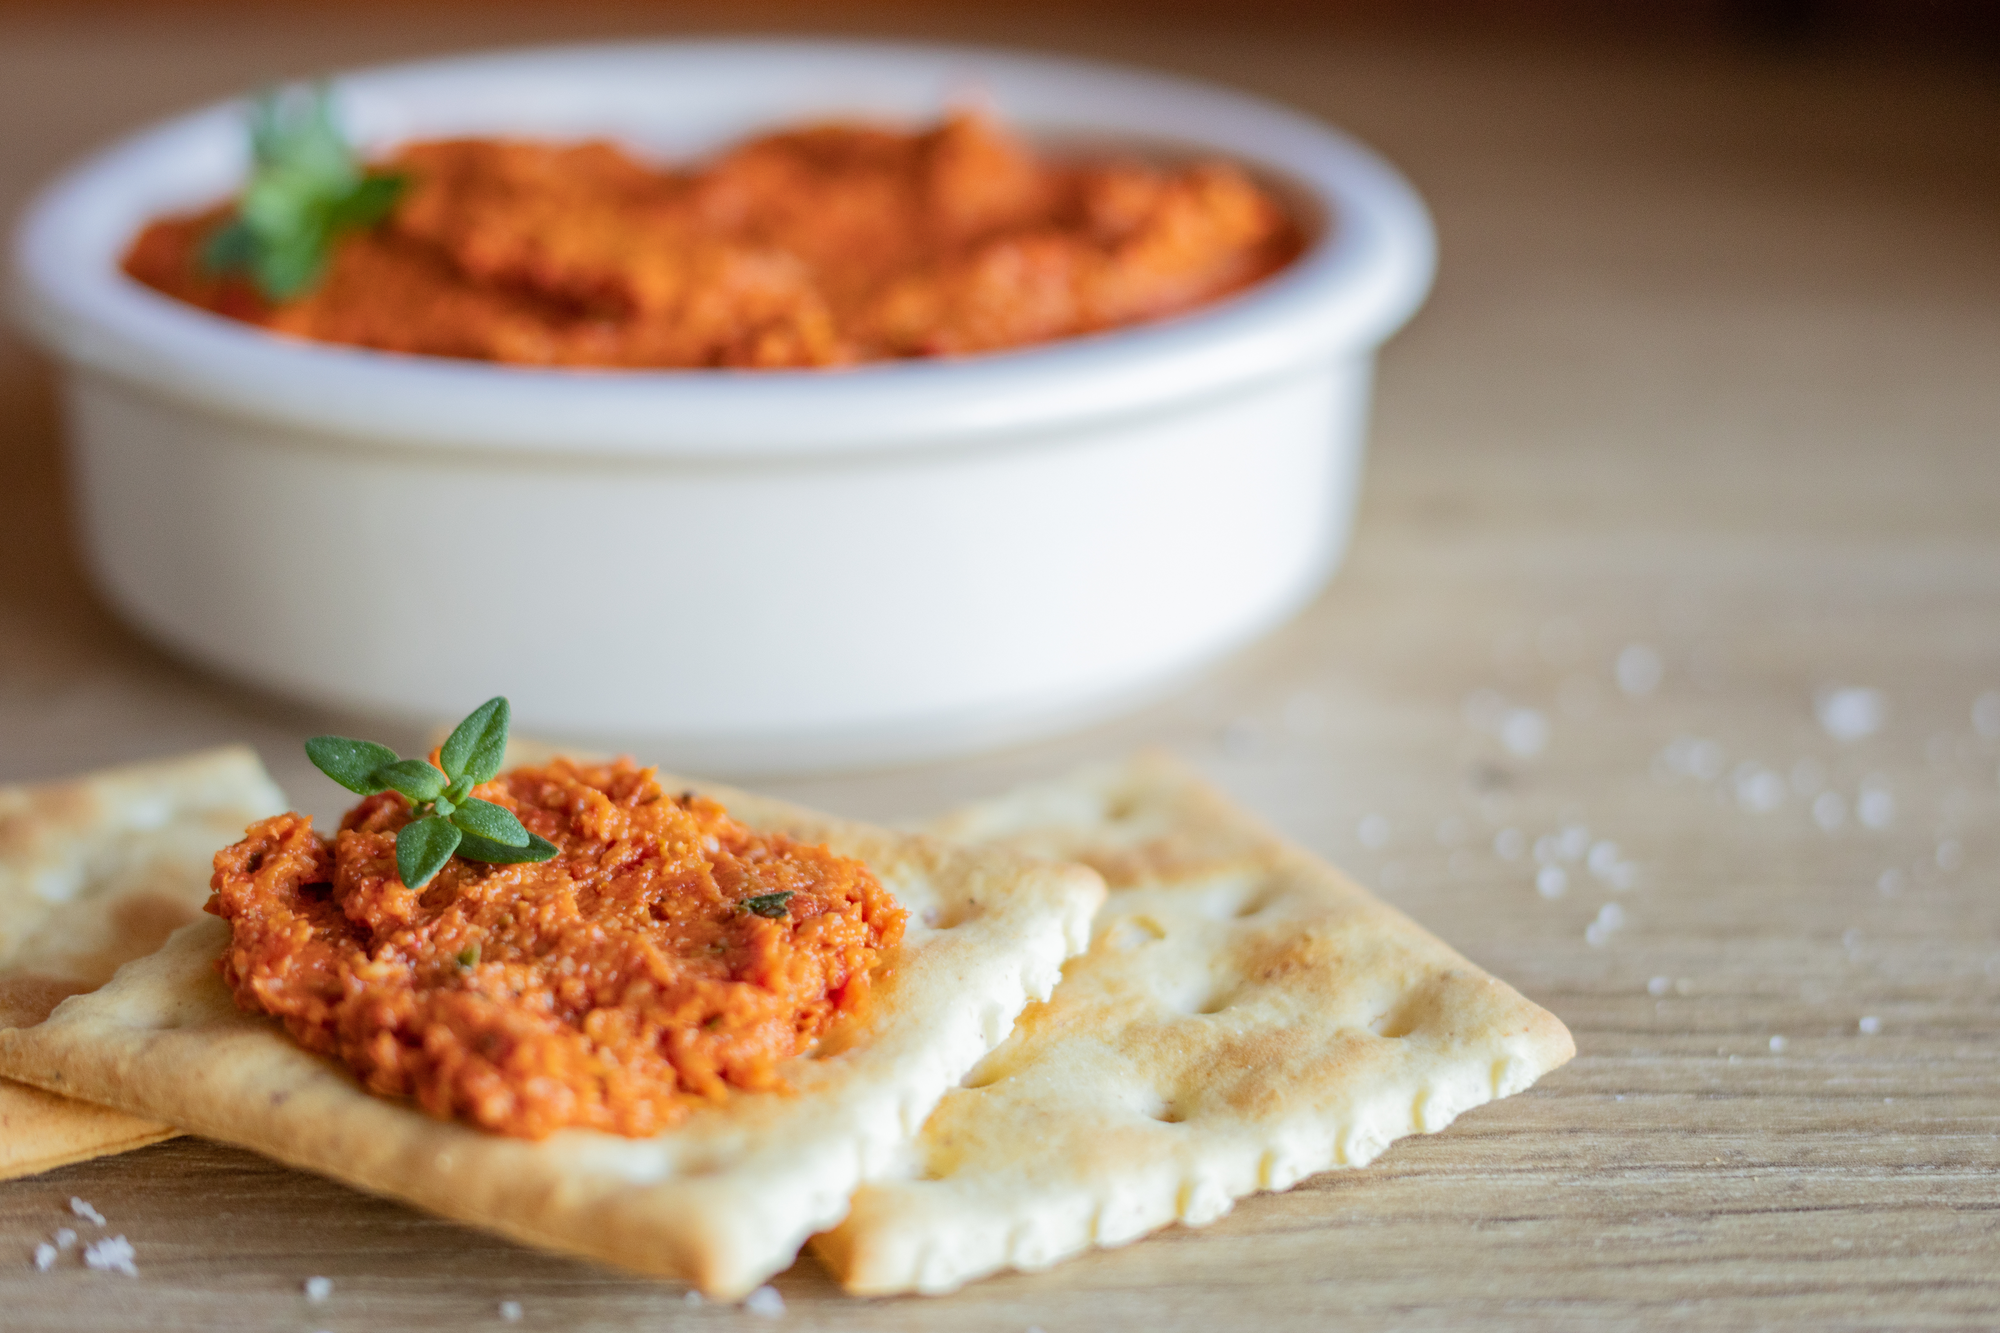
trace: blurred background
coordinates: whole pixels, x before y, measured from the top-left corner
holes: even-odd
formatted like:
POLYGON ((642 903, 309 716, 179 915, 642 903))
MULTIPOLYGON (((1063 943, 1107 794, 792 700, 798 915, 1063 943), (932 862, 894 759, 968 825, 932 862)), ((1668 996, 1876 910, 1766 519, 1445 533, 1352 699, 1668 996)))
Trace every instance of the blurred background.
MULTIPOLYGON (((2000 1128, 2000 535, 2000 5, 1967 0, 1063 0, 521 5, 463 0, 66 3, 0 2, 0 214, 80 152, 163 114, 274 81, 389 58, 561 39, 736 32, 940 37, 1104 57, 1225 82, 1314 113, 1370 142, 1411 178, 1436 215, 1442 258, 1433 298, 1384 353, 1358 529, 1343 572, 1295 621, 1152 709, 1062 739, 921 769, 789 780, 781 793, 864 818, 904 818, 1145 744, 1169 744, 1257 810, 1568 1021, 1580 1058, 1532 1094, 1481 1112, 1474 1129, 1400 1147, 1389 1171, 1247 1204, 1216 1228, 967 1292, 958 1327, 1064 1327, 1093 1289, 1138 1300, 1147 1257, 1173 1245, 1175 1317, 1227 1327, 1251 1278, 1302 1327, 1492 1326, 1503 1307, 1523 1326, 1652 1326, 1678 1317, 1727 1326, 1991 1325, 1999 1306, 1991 1222, 2000 1128), (1505 1172, 1527 1201, 1507 1220, 1455 1213, 1467 1174, 1505 1172)), ((11 333, 0 331, 0 781, 245 739, 315 814, 337 805, 298 750, 302 734, 370 726, 231 687, 183 666, 119 625, 90 592, 71 547, 50 368, 11 333)), ((189 1326, 206 1326, 226 1283, 292 1284, 338 1242, 360 1274, 405 1265, 382 1299, 413 1302, 503 1279, 556 1315, 608 1296, 663 1318, 671 1295, 378 1207, 369 1226, 404 1228, 395 1247, 316 1226, 376 1205, 288 1177, 239 1155, 213 1158, 246 1180, 241 1217, 274 1247, 260 1259, 184 1257, 189 1326)), ((826 1303, 827 1327, 921 1327, 920 1308, 826 1303)), ((144 1155, 99 1177, 141 1189, 144 1155)), ((158 1233, 180 1226, 171 1191, 158 1191, 158 1233)))

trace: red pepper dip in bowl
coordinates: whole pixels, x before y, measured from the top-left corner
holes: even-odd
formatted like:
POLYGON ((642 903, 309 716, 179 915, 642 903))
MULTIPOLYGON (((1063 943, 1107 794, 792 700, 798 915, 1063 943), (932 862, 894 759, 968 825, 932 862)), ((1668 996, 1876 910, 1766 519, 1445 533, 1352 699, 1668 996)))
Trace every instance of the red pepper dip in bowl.
POLYGON ((131 276, 180 300, 288 335, 389 351, 516 363, 610 368, 821 367, 900 358, 990 352, 1110 329, 1189 310, 1264 279, 1298 256, 1303 236, 1281 206, 1233 163, 1212 159, 1169 169, 1132 157, 1090 163, 1046 160, 987 117, 962 113, 927 131, 833 124, 767 133, 686 171, 648 164, 607 140, 569 144, 486 138, 407 143, 378 166, 409 186, 381 224, 339 236, 322 281, 291 300, 269 301, 244 277, 213 271, 202 258, 227 209, 153 221, 134 241, 123 262, 131 276))

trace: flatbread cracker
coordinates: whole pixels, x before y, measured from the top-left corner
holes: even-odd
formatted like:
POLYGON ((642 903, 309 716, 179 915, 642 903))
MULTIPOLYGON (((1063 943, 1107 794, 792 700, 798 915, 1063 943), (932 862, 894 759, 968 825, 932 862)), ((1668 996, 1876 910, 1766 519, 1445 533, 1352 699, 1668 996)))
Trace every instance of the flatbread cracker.
MULTIPOLYGON (((246 824, 284 809, 284 800, 250 749, 235 747, 113 769, 58 782, 0 787, 0 1027, 40 1022, 63 998, 102 986, 123 963, 156 949, 175 929, 197 918, 208 896, 213 852, 238 838, 246 824)), ((12 1178, 157 1141, 177 1132, 170 1126, 0 1081, 0 1178, 12 1178)))
MULTIPOLYGON (((705 786, 737 819, 863 858, 910 913, 904 944, 892 957, 865 1016, 829 1034, 815 1053, 781 1067, 793 1093, 737 1094, 649 1140, 573 1128, 534 1142, 430 1118, 406 1102, 369 1095, 340 1064, 305 1051, 271 1019, 238 1010, 214 967, 230 935, 227 923, 210 917, 177 933, 159 953, 128 965, 101 991, 67 1000, 40 1026, 0 1032, 0 1072, 239 1146, 532 1243, 597 1258, 656 1275, 685 1278, 715 1297, 738 1298, 790 1263, 808 1235, 838 1222, 859 1182, 891 1171, 941 1094, 1005 1037, 1026 1002, 1050 994, 1065 959, 1083 950, 1104 887, 1094 872, 845 823, 726 788, 705 786)), ((701 785, 663 777, 668 789, 701 785)))
POLYGON ((1315 858, 1279 839, 1171 759, 1155 753, 973 807, 929 826, 936 835, 1094 865, 1112 886, 1089 953, 1071 962, 1053 999, 1024 1013, 1013 1035, 943 1099, 923 1129, 907 1178, 865 1185, 842 1226, 815 1241, 815 1250, 852 1293, 943 1292, 1001 1268, 1039 1269, 1093 1247, 1122 1245, 1176 1220, 1195 1226, 1222 1216, 1244 1194, 1281 1189, 1327 1167, 1364 1165, 1402 1135, 1440 1130, 1466 1109, 1522 1090, 1575 1053, 1565 1025, 1315 858))

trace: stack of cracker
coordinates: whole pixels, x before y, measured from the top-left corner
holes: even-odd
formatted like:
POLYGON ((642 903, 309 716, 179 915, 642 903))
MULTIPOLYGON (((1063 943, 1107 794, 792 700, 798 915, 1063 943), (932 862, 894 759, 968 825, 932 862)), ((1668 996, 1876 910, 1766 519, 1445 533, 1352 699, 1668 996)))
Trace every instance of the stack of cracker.
POLYGON ((997 1269, 1038 1269, 1092 1247, 1125 1244, 1169 1223, 1204 1224, 1244 1197, 1332 1167, 1364 1165, 1399 1136, 1439 1130, 1466 1109, 1525 1088, 1574 1052, 1563 1024, 1325 865, 1279 839, 1171 759, 1156 754, 1018 791, 902 836, 707 784, 736 818, 862 858, 912 914, 904 946, 886 967, 870 1012, 785 1068, 789 1094, 739 1094, 648 1140, 574 1129, 534 1142, 486 1134, 365 1092, 343 1066, 302 1050, 272 1020, 238 1011, 215 970, 228 927, 204 916, 159 942, 173 915, 192 918, 207 895, 208 855, 283 803, 247 752, 228 751, 0 796, 0 1073, 34 1088, 0 1083, 0 1171, 26 1172, 189 1130, 533 1243, 691 1282, 711 1296, 736 1299, 791 1263, 806 1240, 851 1292, 944 1292, 997 1269))

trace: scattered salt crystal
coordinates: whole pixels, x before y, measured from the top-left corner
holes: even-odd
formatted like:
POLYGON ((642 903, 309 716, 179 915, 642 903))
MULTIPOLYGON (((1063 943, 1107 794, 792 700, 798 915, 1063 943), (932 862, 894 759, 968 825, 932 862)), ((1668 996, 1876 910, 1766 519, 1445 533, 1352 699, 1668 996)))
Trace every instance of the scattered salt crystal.
POLYGON ((1767 813, 1778 808, 1783 802, 1786 788, 1783 780, 1778 774, 1758 765, 1747 763, 1738 767, 1735 776, 1735 790, 1738 803, 1744 810, 1754 813, 1767 813))
POLYGON ((1494 853, 1507 861, 1518 860, 1522 855, 1526 845, 1525 835, 1517 828, 1509 827, 1501 830, 1494 836, 1494 853))
POLYGON ((699 1290, 691 1289, 683 1295, 683 1303, 689 1306, 701 1306, 704 1302, 704 1298, 699 1290))
POLYGON ((1814 797, 1811 807, 1812 816, 1820 828, 1829 833, 1837 830, 1845 823, 1847 816, 1847 803, 1840 793, 1826 789, 1814 797))
POLYGON ((94 1242, 84 1248, 83 1259, 86 1267, 98 1271, 115 1272, 135 1279, 138 1275, 134 1262, 135 1250, 122 1234, 94 1242))
POLYGON ((1818 761, 1811 758, 1804 758, 1795 762, 1790 773, 1790 781, 1794 792, 1802 797, 1813 796, 1824 788, 1826 776, 1824 768, 1818 761))
POLYGON ((523 1316, 523 1308, 519 1302, 511 1300, 499 1302, 498 1309, 499 1318, 507 1322, 519 1322, 523 1316))
POLYGON ((1863 785, 1856 803, 1856 814, 1862 824, 1871 829, 1879 830, 1887 828, 1894 820, 1896 805, 1893 794, 1880 779, 1868 779, 1863 785))
POLYGON ((1509 710, 1501 721, 1498 734, 1502 745, 1512 754, 1520 758, 1532 758, 1542 753, 1548 745, 1550 729, 1547 718, 1540 712, 1532 708, 1518 707, 1509 710))
POLYGON ((77 1234, 73 1229, 65 1227, 57 1229, 52 1237, 58 1249, 67 1250, 77 1241, 77 1234))
POLYGON ((1858 1023, 1858 1031, 1864 1035, 1875 1035, 1879 1033, 1881 1028, 1881 1021, 1878 1016, 1863 1016, 1858 1023))
POLYGON ((1644 643, 1632 643, 1621 650, 1615 664, 1614 674, 1620 689, 1628 696, 1639 697, 1652 694, 1662 682, 1664 671, 1662 659, 1656 650, 1644 643))
POLYGON ((1558 853, 1563 860, 1573 862, 1583 859, 1590 846, 1590 831, 1586 826, 1572 823, 1564 826, 1558 835, 1557 846, 1558 853))
POLYGON ((1662 975, 1651 978, 1647 985, 1648 993, 1655 997, 1665 996, 1672 985, 1668 977, 1662 975))
POLYGON ((1939 868, 1946 871, 1956 870, 1962 862, 1962 846, 1957 839, 1948 838, 1939 842, 1935 851, 1935 859, 1939 868))
POLYGON ((743 1302, 744 1308, 751 1313, 768 1318, 779 1318, 785 1313, 785 1302, 776 1288, 770 1285, 764 1285, 753 1291, 743 1302))
POLYGON ((1632 862, 1619 862, 1605 875, 1605 881, 1613 890, 1623 892, 1631 889, 1637 881, 1638 868, 1632 862))
POLYGON ((1884 896, 1896 896, 1906 884, 1906 877, 1901 869, 1893 867, 1882 872, 1877 882, 1878 891, 1884 896))
POLYGON ((1545 898, 1552 899, 1562 896, 1568 887, 1568 876, 1566 871, 1558 865, 1544 865, 1539 871, 1536 878, 1536 886, 1538 893, 1545 898))
POLYGON ((2000 690, 1983 692, 1973 704, 1972 717, 1975 730, 1981 737, 1991 740, 2000 739, 2000 690))
POLYGON ((1873 734, 1881 728, 1886 714, 1886 701, 1880 690, 1869 688, 1847 687, 1821 691, 1814 702, 1821 727, 1835 740, 1845 743, 1856 741, 1873 734))
POLYGON ((1611 933, 1624 924, 1624 911, 1617 903, 1607 903, 1601 908, 1597 917, 1587 928, 1585 934, 1586 942, 1594 947, 1603 945, 1608 939, 1611 933))
POLYGON ((1385 845, 1389 839, 1390 829, 1388 821, 1384 815, 1372 813, 1363 817, 1359 823, 1357 833, 1363 846, 1372 850, 1379 849, 1385 845))
POLYGON ((333 1287, 332 1279, 322 1276, 313 1276, 305 1280, 303 1287, 306 1299, 315 1302, 324 1301, 330 1297, 333 1287))
POLYGON ((1781 1053, 1786 1049, 1787 1039, 1781 1035, 1773 1035, 1769 1040, 1769 1048, 1772 1053, 1781 1053))
POLYGON ((33 1253, 33 1262, 38 1271, 49 1272, 55 1265, 58 1258, 58 1251, 56 1246, 46 1242, 38 1243, 33 1253))
POLYGON ((90 1204, 78 1197, 72 1196, 69 1202, 69 1206, 73 1214, 97 1225, 102 1226, 106 1224, 106 1218, 90 1204))
POLYGON ((1587 866, 1591 872, 1601 878, 1608 878, 1619 863, 1617 843, 1606 840, 1600 840, 1591 847, 1587 857, 1587 866))

